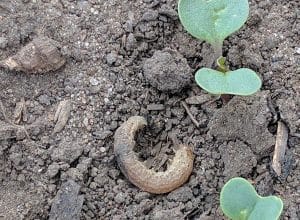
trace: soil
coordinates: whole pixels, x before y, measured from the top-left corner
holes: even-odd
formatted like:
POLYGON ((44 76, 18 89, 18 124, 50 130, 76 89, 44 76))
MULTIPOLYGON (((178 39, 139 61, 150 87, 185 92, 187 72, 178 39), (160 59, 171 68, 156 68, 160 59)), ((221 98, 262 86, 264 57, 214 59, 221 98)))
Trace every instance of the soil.
MULTIPOLYGON (((0 70, 0 98, 3 104, 0 117, 0 219, 55 219, 55 208, 61 211, 59 200, 61 195, 66 195, 71 204, 76 204, 77 210, 69 210, 82 219, 225 219, 219 207, 219 195, 221 188, 230 177, 241 176, 251 181, 261 195, 279 195, 285 204, 282 219, 300 219, 300 77, 299 0, 250 0, 250 17, 244 27, 224 41, 223 55, 227 57, 231 70, 247 67, 257 71, 263 79, 262 91, 251 97, 234 97, 227 103, 206 94, 193 81, 175 94, 160 91, 149 83, 149 76, 145 77, 143 67, 149 58, 159 60, 160 51, 173 50, 189 71, 187 79, 193 78, 195 71, 209 62, 211 49, 209 45, 190 36, 179 22, 176 10, 177 1, 155 0, 124 1, 80 0, 1 0, 0 5, 0 60, 12 55, 38 36, 46 36, 62 44, 61 52, 67 59, 66 65, 58 71, 42 74, 29 74, 0 70), (113 154, 113 135, 118 126, 134 114, 147 117, 149 127, 137 137, 137 151, 141 159, 152 162, 164 170, 167 160, 172 158, 172 144, 169 140, 170 134, 176 134, 178 141, 194 147, 195 159, 193 172, 187 183, 174 191, 164 195, 153 195, 140 190, 129 182, 120 172, 113 154), (288 146, 281 176, 276 176, 271 167, 276 134, 276 127, 279 120, 284 122, 289 128, 288 146), (55 116, 59 103, 71 103, 70 109, 61 104, 62 120, 55 116), (193 122, 181 103, 186 102, 190 112, 198 123, 193 122), (71 189, 63 185, 73 180, 71 189), (52 132, 58 122, 60 127, 52 132)), ((173 66, 168 69, 176 72, 176 61, 170 61, 173 66)), ((152 65, 163 65, 161 63, 152 61, 152 65)), ((162 70, 161 66, 152 68, 162 70)), ((182 75, 177 68, 177 75, 182 75)))

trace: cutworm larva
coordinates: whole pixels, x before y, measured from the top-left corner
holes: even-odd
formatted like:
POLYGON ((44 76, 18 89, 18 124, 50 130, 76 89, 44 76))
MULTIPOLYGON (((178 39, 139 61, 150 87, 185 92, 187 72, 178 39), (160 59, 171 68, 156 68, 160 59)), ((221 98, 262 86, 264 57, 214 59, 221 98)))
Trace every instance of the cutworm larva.
POLYGON ((136 132, 147 125, 145 118, 138 116, 131 117, 119 127, 115 133, 114 140, 114 152, 119 166, 123 174, 136 186, 145 191, 156 194, 167 193, 179 187, 187 181, 192 171, 194 156, 191 148, 185 145, 179 145, 174 157, 169 167, 163 172, 156 172, 152 169, 148 169, 138 158, 133 150, 135 146, 135 140, 134 140, 136 132))

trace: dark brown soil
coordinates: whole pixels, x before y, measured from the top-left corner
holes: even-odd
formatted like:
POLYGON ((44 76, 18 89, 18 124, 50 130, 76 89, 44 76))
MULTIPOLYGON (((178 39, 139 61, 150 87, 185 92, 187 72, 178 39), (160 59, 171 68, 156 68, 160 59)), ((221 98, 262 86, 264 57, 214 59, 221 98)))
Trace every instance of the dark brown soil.
POLYGON ((207 95, 193 82, 175 95, 162 92, 151 86, 143 71, 144 62, 159 50, 170 49, 178 52, 181 59, 186 60, 192 71, 187 79, 192 78, 195 71, 209 62, 211 50, 208 44, 198 41, 185 32, 178 19, 176 10, 177 0, 143 0, 137 1, 119 0, 1 0, 0 5, 0 60, 12 55, 37 36, 44 35, 62 44, 62 52, 67 59, 66 65, 58 71, 45 74, 27 74, 0 70, 0 98, 5 108, 6 118, 1 110, 0 118, 0 219, 47 219, 54 201, 62 185, 71 179, 81 186, 80 193, 84 198, 80 219, 224 219, 219 206, 219 195, 221 188, 230 177, 241 176, 251 181, 261 195, 279 195, 285 203, 282 219, 300 220, 300 77, 299 10, 300 4, 298 0, 250 0, 250 18, 242 29, 225 40, 223 51, 232 69, 248 67, 258 72, 263 80, 262 91, 251 97, 234 97, 226 104, 207 95), (162 167, 167 164, 158 162, 172 157, 172 143, 169 139, 171 133, 176 134, 179 141, 193 146, 196 155, 193 172, 188 182, 177 190, 163 195, 152 195, 140 190, 127 181, 118 168, 113 153, 113 135, 119 125, 133 115, 146 116, 150 126, 137 138, 139 156, 162 167), (278 178, 271 167, 276 134, 276 127, 279 120, 283 121, 289 128, 288 146, 282 175, 278 178), (68 122, 62 131, 54 133, 54 117, 58 104, 64 100, 71 100, 71 112, 68 122), (19 105, 24 98, 26 108, 20 120, 14 117, 15 107, 19 105), (191 113, 199 123, 196 127, 182 105, 182 101, 186 102, 191 113), (8 120, 18 123, 18 127, 12 126, 8 120))

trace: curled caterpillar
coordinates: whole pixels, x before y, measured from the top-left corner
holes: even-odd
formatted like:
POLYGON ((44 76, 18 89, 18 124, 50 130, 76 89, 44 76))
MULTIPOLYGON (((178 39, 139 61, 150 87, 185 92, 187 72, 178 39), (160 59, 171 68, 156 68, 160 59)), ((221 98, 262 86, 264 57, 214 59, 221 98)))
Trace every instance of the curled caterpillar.
POLYGON ((136 132, 147 125, 145 118, 138 116, 131 117, 118 128, 114 136, 114 152, 119 166, 123 174, 136 186, 145 191, 156 194, 160 194, 169 192, 179 187, 187 181, 192 171, 194 156, 191 148, 185 145, 179 145, 174 157, 170 165, 166 171, 162 172, 156 172, 152 169, 148 169, 138 158, 133 150, 135 145, 135 140, 134 140, 136 132))
POLYGON ((65 58, 61 55, 58 44, 57 42, 49 38, 45 37, 37 37, 18 51, 17 54, 0 61, 0 67, 11 70, 16 71, 21 71, 27 73, 43 73, 56 70, 62 67, 66 62, 65 58))

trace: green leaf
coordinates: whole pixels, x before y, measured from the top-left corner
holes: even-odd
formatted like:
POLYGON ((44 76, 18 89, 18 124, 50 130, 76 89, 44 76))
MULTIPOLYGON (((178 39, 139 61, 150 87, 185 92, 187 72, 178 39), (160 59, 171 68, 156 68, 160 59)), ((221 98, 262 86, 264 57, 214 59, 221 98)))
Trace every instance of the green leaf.
POLYGON ((234 71, 229 71, 225 73, 220 72, 212 69, 206 68, 202 68, 196 72, 195 79, 197 84, 202 88, 208 92, 214 94, 227 94, 240 95, 244 96, 253 94, 259 90, 262 84, 262 82, 260 78, 255 72, 251 70, 246 68, 242 68, 234 71))
POLYGON ((228 36, 239 29, 246 21, 249 14, 249 7, 248 0, 179 0, 178 7, 178 11, 180 20, 183 25, 190 34, 199 39, 204 40, 213 45, 220 44, 222 45, 223 40, 228 36))
POLYGON ((225 215, 234 220, 275 220, 279 219, 281 213, 283 208, 283 204, 280 198, 273 196, 263 197, 259 196, 252 185, 246 180, 242 178, 238 177, 230 180, 225 184, 221 191, 220 200, 221 208, 225 215))
POLYGON ((283 208, 283 205, 282 200, 275 196, 270 196, 268 197, 260 197, 249 217, 248 220, 258 220, 256 219, 264 220, 279 219, 281 213, 283 208))
POLYGON ((222 189, 221 193, 220 198, 221 207, 225 215, 233 219, 238 220, 242 220, 247 219, 255 205, 259 197, 254 188, 247 180, 237 177, 239 178, 234 178, 227 182, 222 189))

